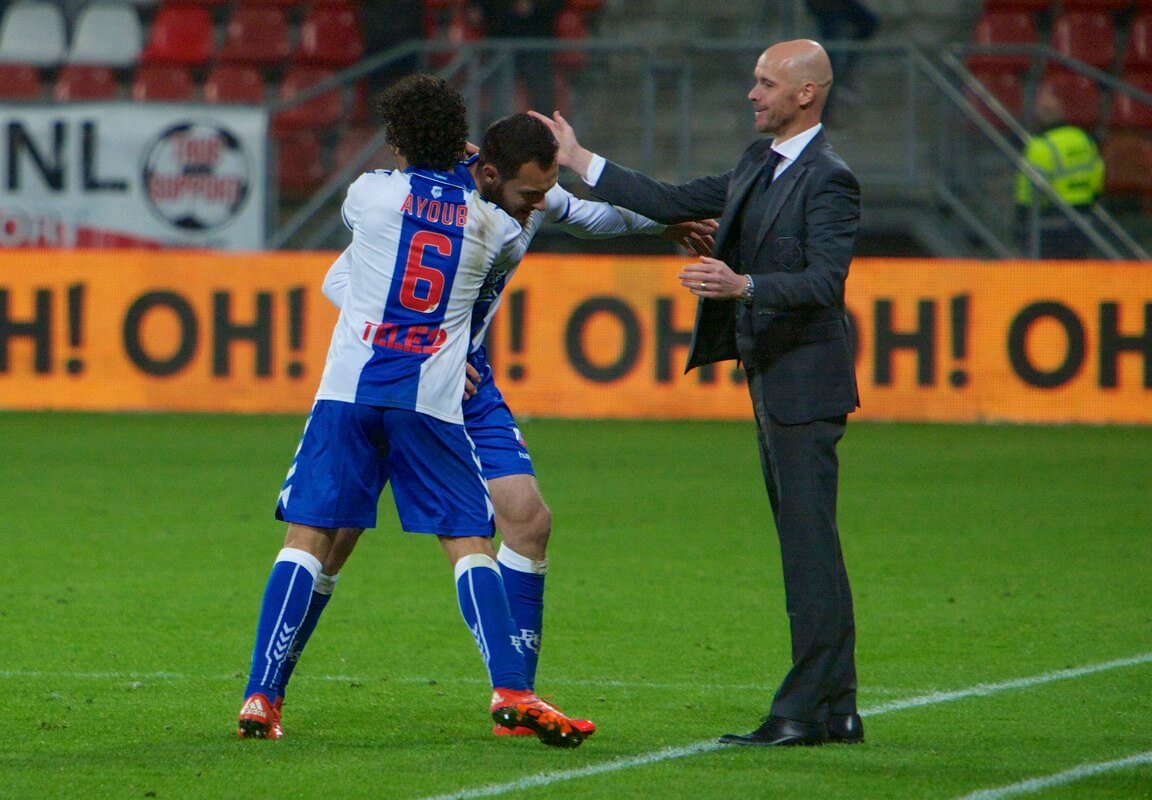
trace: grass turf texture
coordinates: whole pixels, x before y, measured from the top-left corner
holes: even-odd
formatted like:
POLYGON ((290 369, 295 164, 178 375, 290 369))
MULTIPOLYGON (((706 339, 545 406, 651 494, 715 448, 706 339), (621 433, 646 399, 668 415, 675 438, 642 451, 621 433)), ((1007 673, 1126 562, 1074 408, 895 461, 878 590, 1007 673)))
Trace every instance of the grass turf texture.
MULTIPOLYGON (((593 769, 670 747, 700 745, 704 752, 499 794, 567 798, 681 798, 780 797, 948 798, 1151 750, 1152 662, 866 717, 866 745, 780 750, 709 748, 716 734, 755 728, 789 659, 778 552, 749 423, 527 422, 524 427, 554 519, 546 631, 538 688, 570 712, 594 718, 601 730, 578 751, 552 750, 532 740, 492 738, 482 664, 459 617, 447 565, 432 538, 398 533, 389 495, 383 499, 380 528, 363 539, 289 689, 283 741, 238 741, 233 733, 263 581, 283 534, 270 512, 303 423, 295 417, 0 414, 0 508, 7 528, 0 577, 0 790, 1 798, 424 798, 570 770, 593 769)), ((856 597, 861 708, 1152 653, 1152 429, 850 424, 842 446, 841 530, 856 597)), ((1152 766, 1143 764, 1040 791, 1039 797, 1152 798, 1152 766)))

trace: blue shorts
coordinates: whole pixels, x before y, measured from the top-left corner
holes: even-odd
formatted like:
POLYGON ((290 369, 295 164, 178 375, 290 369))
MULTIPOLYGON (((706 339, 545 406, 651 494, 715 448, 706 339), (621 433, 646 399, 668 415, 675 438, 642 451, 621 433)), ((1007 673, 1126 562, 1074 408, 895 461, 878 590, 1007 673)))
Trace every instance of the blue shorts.
POLYGON ((326 400, 316 401, 277 503, 276 519, 323 528, 370 528, 376 525, 378 500, 385 484, 391 481, 393 496, 403 530, 450 536, 492 536, 494 532, 493 508, 472 442, 462 425, 447 422, 413 411, 326 400))
POLYGON ((489 480, 510 475, 522 474, 535 475, 532 462, 522 435, 510 410, 494 380, 491 369, 482 350, 468 359, 481 375, 476 394, 463 402, 463 416, 468 435, 473 441, 482 466, 484 477, 489 480))

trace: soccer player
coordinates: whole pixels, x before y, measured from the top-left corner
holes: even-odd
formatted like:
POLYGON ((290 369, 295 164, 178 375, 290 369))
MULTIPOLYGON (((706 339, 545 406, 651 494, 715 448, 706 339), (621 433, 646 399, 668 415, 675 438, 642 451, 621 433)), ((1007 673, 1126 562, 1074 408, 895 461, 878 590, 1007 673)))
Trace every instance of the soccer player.
MULTIPOLYGON (((485 338, 506 286, 519 262, 505 262, 491 273, 473 308, 471 350, 468 360, 467 399, 462 407, 466 429, 475 445, 494 505, 496 522, 502 541, 496 557, 516 625, 516 645, 524 654, 528 686, 534 688, 542 634, 544 586, 548 565, 546 549, 551 530, 551 515, 539 489, 528 450, 514 418, 499 389, 486 356, 485 338)), ((522 224, 521 252, 526 249, 545 221, 557 223, 576 236, 603 237, 637 233, 657 234, 707 253, 713 222, 665 226, 605 203, 580 200, 557 184, 557 143, 546 125, 526 114, 516 114, 494 123, 486 132, 479 155, 458 166, 457 171, 466 181, 474 181, 482 196, 498 205, 522 224)), ((335 587, 339 572, 355 546, 363 529, 340 530, 314 590, 308 614, 289 652, 279 688, 279 703, 295 665, 335 587)), ((339 307, 346 301, 349 275, 349 252, 345 252, 333 265, 324 281, 324 294, 339 307)), ((494 724, 495 735, 532 735, 530 727, 508 728, 494 724)), ((573 720, 585 737, 596 729, 589 720, 573 720)))
POLYGON ((281 735, 277 688, 288 650, 306 615, 315 584, 339 529, 374 527, 379 496, 389 479, 403 529, 436 534, 453 568, 461 613, 478 645, 493 687, 490 713, 495 723, 511 729, 527 727, 548 746, 576 747, 584 736, 565 715, 537 698, 528 683, 523 655, 514 644, 517 632, 491 542, 494 531, 492 503, 461 410, 473 307, 485 286, 519 260, 522 226, 480 194, 453 169, 466 147, 466 110, 458 92, 441 79, 415 74, 386 90, 379 107, 400 169, 366 174, 351 185, 342 209, 353 236, 347 252, 348 284, 314 405, 277 503, 276 517, 290 524, 266 585, 237 733, 243 738, 276 738, 281 735))

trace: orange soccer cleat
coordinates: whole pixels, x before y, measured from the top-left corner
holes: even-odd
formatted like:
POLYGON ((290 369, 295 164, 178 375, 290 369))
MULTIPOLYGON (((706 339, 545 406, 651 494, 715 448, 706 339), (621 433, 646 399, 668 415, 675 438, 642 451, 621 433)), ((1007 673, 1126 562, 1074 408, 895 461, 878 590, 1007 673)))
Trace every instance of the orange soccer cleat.
POLYGON ((241 738, 279 739, 283 737, 283 731, 280 724, 281 716, 281 705, 282 701, 278 699, 274 704, 265 695, 257 693, 250 696, 245 700, 238 718, 237 735, 241 738))
POLYGON ((564 748, 574 748, 579 746, 583 740, 595 732, 595 726, 591 721, 571 719, 553 705, 542 700, 529 690, 522 691, 496 688, 492 694, 491 715, 495 722, 494 733, 499 736, 518 736, 535 735, 546 745, 564 748))

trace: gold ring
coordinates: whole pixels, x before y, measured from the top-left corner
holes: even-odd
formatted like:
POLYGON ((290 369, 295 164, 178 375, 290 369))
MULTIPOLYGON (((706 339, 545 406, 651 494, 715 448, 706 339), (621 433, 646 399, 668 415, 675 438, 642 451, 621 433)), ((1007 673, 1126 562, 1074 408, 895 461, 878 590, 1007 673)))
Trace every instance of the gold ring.
POLYGON ((701 289, 705 289, 707 285, 707 284, 705 281, 701 281, 700 283, 700 287, 701 289))

